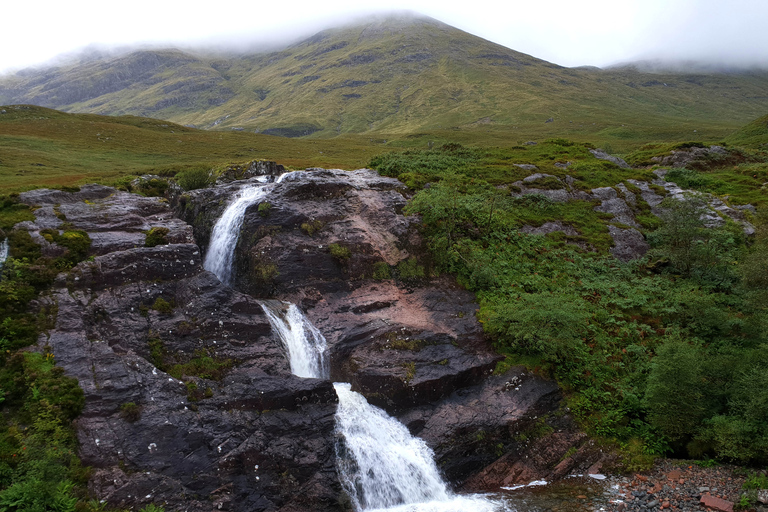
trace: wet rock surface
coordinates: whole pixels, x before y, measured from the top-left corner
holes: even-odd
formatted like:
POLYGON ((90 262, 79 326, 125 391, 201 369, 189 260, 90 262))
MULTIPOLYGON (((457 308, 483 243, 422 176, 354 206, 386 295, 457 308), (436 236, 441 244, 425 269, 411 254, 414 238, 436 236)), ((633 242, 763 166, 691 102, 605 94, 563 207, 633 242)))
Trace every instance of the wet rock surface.
POLYGON ((40 342, 49 345, 59 365, 78 380, 86 396, 85 410, 76 423, 82 462, 94 468, 89 486, 94 495, 118 508, 161 502, 170 510, 337 510, 340 488, 335 470, 334 419, 337 397, 330 382, 293 377, 283 350, 256 300, 222 285, 215 276, 202 268, 200 250, 192 238, 191 227, 174 217, 167 204, 156 198, 147 198, 100 187, 86 187, 78 194, 43 191, 22 194, 22 201, 41 206, 37 220, 23 225, 35 235, 45 226, 58 227, 56 213, 64 213, 70 229, 84 229, 95 241, 103 232, 116 234, 113 240, 92 247, 93 259, 58 277, 48 301, 58 305, 57 325, 40 342), (152 227, 167 227, 169 244, 144 248, 144 231, 152 227))
MULTIPOLYGON (((471 294, 446 277, 431 277, 416 218, 401 215, 407 198, 404 186, 367 169, 350 173, 318 169, 287 175, 267 198, 247 209, 236 253, 236 291, 203 269, 197 233, 207 241, 213 224, 236 192, 256 181, 242 180, 175 197, 174 212, 195 222, 194 227, 178 219, 165 201, 93 186, 74 193, 35 191, 21 195, 24 202, 36 205, 36 220, 22 225, 52 253, 62 250, 40 236, 41 229, 83 229, 94 241, 89 260, 58 276, 48 301, 59 307, 55 327, 41 338, 67 373, 77 378, 86 395, 85 410, 76 423, 82 461, 94 468, 89 485, 93 494, 117 507, 162 503, 169 510, 338 510, 344 507, 335 466, 335 414, 337 397, 330 381, 293 377, 282 343, 274 335, 256 297, 270 296, 296 303, 328 338, 332 379, 348 381, 372 402, 395 414, 432 447, 452 484, 463 483, 508 452, 523 453, 522 433, 539 428, 538 418, 557 409, 561 397, 554 384, 516 368, 501 376, 490 376, 500 357, 491 350, 474 315, 477 307, 471 294), (153 228, 167 228, 166 243, 146 248, 146 232, 153 228), (415 261, 408 279, 398 264, 415 261)), ((567 414, 557 425, 574 428, 567 414)))
MULTIPOLYGON (((288 174, 263 201, 270 204, 268 215, 262 215, 256 203, 246 210, 237 255, 235 286, 253 293, 264 293, 297 304, 328 340, 332 380, 349 382, 372 403, 399 417, 413 433, 422 437, 436 452, 437 458, 447 477, 456 484, 498 458, 514 441, 514 436, 535 424, 530 418, 556 410, 560 395, 555 384, 516 369, 500 377, 490 377, 500 357, 491 350, 475 317, 477 307, 472 294, 458 287, 452 279, 430 277, 427 269, 419 279, 401 279, 397 265, 413 257, 428 266, 416 218, 402 216, 407 190, 396 180, 384 178, 369 169, 350 172, 319 169, 288 174), (268 262, 277 271, 267 286, 254 287, 253 272, 268 262), (350 250, 342 259, 328 249, 335 244, 350 250), (384 265, 385 275, 373 276, 384 265)), ((202 190, 192 194, 186 209, 197 211, 197 202, 215 202, 216 191, 202 190)))

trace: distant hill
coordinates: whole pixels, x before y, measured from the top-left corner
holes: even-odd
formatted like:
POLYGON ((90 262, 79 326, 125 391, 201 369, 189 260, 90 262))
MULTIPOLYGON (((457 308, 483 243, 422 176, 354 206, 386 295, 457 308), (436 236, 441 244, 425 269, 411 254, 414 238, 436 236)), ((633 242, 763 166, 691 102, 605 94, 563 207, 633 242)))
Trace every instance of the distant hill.
POLYGON ((729 144, 751 147, 764 147, 768 148, 768 114, 755 120, 738 130, 727 138, 726 140, 729 144))
POLYGON ((630 67, 608 70, 593 68, 565 68, 500 46, 427 17, 396 15, 371 18, 365 23, 323 31, 282 51, 224 57, 204 57, 176 50, 145 50, 114 58, 96 57, 74 65, 20 72, 0 80, 0 104, 27 103, 74 112, 148 116, 207 129, 234 129, 288 136, 333 136, 352 133, 401 135, 442 130, 463 130, 493 133, 514 138, 555 135, 588 140, 720 139, 768 109, 768 72, 720 73, 645 73, 630 67))

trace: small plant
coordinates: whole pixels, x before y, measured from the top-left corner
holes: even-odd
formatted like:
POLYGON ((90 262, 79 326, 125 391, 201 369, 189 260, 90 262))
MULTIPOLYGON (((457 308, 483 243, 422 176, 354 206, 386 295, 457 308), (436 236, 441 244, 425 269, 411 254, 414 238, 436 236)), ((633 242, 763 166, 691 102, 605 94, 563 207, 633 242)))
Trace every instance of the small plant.
POLYGON ((411 281, 424 278, 426 276, 424 266, 418 264, 416 257, 411 257, 406 260, 401 261, 397 266, 397 269, 400 279, 407 281, 411 281))
POLYGON ((183 189, 187 191, 204 188, 210 185, 213 181, 211 171, 202 167, 200 168, 183 171, 176 175, 176 181, 183 189))
POLYGON ((414 377, 415 377, 416 371, 415 363, 413 362, 402 363, 402 366, 405 370, 405 376, 403 380, 406 384, 410 384, 414 377))
POLYGON ((348 260, 351 256, 351 250, 348 248, 336 243, 331 243, 328 247, 331 255, 337 260, 341 262, 348 260))
POLYGON ((155 301, 152 307, 153 310, 157 311, 162 314, 172 314, 174 307, 173 301, 169 302, 162 298, 163 297, 158 297, 155 301))
POLYGON ((169 229, 165 227, 154 227, 146 232, 145 247, 154 247, 160 245, 167 245, 168 243, 167 236, 169 232, 169 229))
POLYGON ((265 218, 269 216, 272 207, 271 203, 265 201, 265 202, 260 203, 257 209, 260 216, 265 218))
POLYGON ((319 231, 324 225, 323 221, 317 220, 313 220, 306 222, 302 223, 300 227, 307 235, 311 236, 315 233, 319 231))
POLYGON ((141 407, 133 402, 128 402, 120 405, 120 416, 127 421, 132 423, 140 419, 141 411, 141 407))
POLYGON ((382 261, 374 264, 372 278, 378 280, 383 280, 392 278, 390 266, 386 262, 382 261))

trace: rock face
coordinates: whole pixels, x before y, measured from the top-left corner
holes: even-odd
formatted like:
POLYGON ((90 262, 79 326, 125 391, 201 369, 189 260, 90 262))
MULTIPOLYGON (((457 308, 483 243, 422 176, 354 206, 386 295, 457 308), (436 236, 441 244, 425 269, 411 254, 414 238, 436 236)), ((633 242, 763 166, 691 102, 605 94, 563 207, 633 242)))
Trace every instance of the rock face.
MULTIPOLYGON (((255 297, 271 297, 295 302, 328 339, 332 380, 348 381, 371 401, 397 416, 435 450, 438 463, 454 485, 472 481, 505 453, 526 450, 520 433, 540 428, 539 418, 556 410, 561 397, 555 385, 516 367, 502 376, 490 376, 500 357, 491 350, 474 315, 477 307, 471 294, 446 277, 434 277, 418 231, 418 219, 401 215, 407 198, 404 185, 368 170, 350 172, 316 169, 291 173, 266 197, 247 208, 235 254, 235 289, 229 288, 202 267, 202 255, 213 225, 234 195, 243 187, 257 186, 253 178, 175 196, 172 209, 164 200, 133 195, 91 185, 76 193, 41 190, 21 194, 24 202, 38 206, 35 221, 22 224, 52 255, 64 250, 40 235, 40 230, 68 228, 85 230, 93 241, 91 259, 58 276, 48 300, 59 308, 55 328, 41 338, 68 374, 77 378, 86 395, 86 406, 76 425, 83 462, 94 468, 89 486, 94 495, 117 507, 142 506, 153 501, 173 510, 292 511, 345 509, 336 469, 334 417, 337 400, 331 381, 293 377, 284 350, 255 297), (146 232, 153 228, 167 228, 166 243, 146 248, 146 232)), ((558 421, 573 427, 567 415, 558 421)))
MULTIPOLYGON (((447 278, 429 277, 429 263, 418 232, 418 219, 401 215, 408 191, 401 183, 366 169, 352 172, 318 169, 288 174, 262 202, 270 203, 268 215, 259 214, 259 203, 247 208, 236 253, 236 287, 254 293, 270 293, 277 298, 296 303, 328 339, 332 380, 348 382, 374 404, 399 417, 413 433, 423 437, 435 451, 438 464, 455 485, 498 458, 501 452, 515 445, 514 434, 531 426, 530 418, 553 410, 561 398, 556 386, 517 368, 500 377, 489 377, 500 357, 490 349, 474 316, 477 307, 472 295, 447 278), (406 279, 400 266, 416 257, 415 264, 424 266, 422 277, 406 279), (255 282, 252 275, 266 264, 275 266, 268 284, 255 282), (341 258, 330 251, 334 245, 349 250, 341 258), (478 436, 478 432, 487 432, 487 438, 478 436)), ((218 189, 191 192, 183 211, 206 215, 199 205, 217 203, 218 189)))
POLYGON ((222 285, 215 276, 201 268, 201 251, 191 238, 191 227, 175 218, 165 202, 100 187, 85 187, 77 194, 41 190, 22 194, 22 201, 39 206, 36 221, 24 224, 35 236, 42 227, 56 227, 61 213, 74 228, 86 230, 94 241, 94 258, 59 276, 49 299, 59 306, 56 327, 43 338, 67 373, 77 378, 86 395, 85 410, 76 423, 83 462, 95 468, 89 485, 96 496, 119 508, 155 502, 177 510, 335 510, 340 489, 336 476, 333 436, 336 396, 331 383, 291 376, 286 357, 257 301, 222 285), (149 227, 167 227, 170 244, 144 248, 144 232, 149 227), (209 370, 193 369, 197 363, 209 370))

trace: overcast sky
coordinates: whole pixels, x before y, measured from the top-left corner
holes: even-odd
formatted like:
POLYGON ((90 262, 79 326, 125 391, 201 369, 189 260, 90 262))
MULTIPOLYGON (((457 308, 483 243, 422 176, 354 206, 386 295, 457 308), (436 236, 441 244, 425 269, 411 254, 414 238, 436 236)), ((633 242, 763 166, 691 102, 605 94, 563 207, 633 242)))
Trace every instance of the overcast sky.
POLYGON ((516 50, 565 66, 593 65, 602 66, 642 59, 704 60, 718 64, 768 67, 768 0, 479 0, 456 2, 448 0, 397 0, 364 2, 359 0, 268 1, 220 0, 205 3, 192 0, 132 0, 124 3, 99 0, 8 0, 0 11, 4 20, 0 34, 0 72, 39 64, 63 53, 76 51, 90 45, 131 45, 137 43, 159 43, 163 45, 212 45, 235 41, 292 39, 373 11, 406 9, 427 15, 466 31, 516 50))

